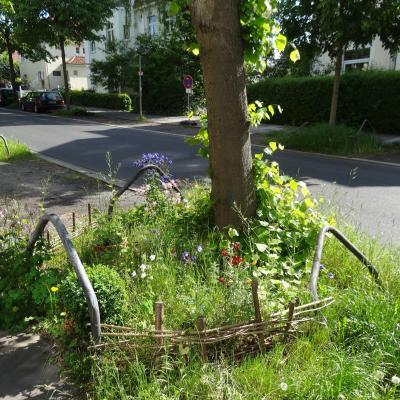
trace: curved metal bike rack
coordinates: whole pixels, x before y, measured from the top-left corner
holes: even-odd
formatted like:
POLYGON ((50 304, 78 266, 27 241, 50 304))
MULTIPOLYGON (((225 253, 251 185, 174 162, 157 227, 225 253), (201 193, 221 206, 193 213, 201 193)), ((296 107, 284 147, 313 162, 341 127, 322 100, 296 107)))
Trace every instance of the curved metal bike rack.
POLYGON ((135 176, 126 182, 123 187, 118 190, 112 197, 109 204, 108 211, 108 216, 112 216, 115 204, 115 203, 122 194, 129 189, 130 186, 144 174, 147 170, 153 170, 157 172, 160 176, 168 179, 172 186, 175 191, 181 195, 181 192, 178 187, 174 184, 166 173, 159 167, 152 164, 150 164, 145 166, 138 171, 135 176))
POLYGON ((8 156, 10 156, 10 153, 8 144, 6 138, 2 135, 0 135, 0 139, 1 138, 3 142, 8 156))
POLYGON ((326 234, 330 232, 358 259, 367 267, 370 273, 374 278, 376 282, 380 285, 381 283, 377 269, 374 266, 358 248, 348 240, 348 238, 335 228, 330 226, 325 226, 320 230, 317 242, 316 250, 313 262, 312 272, 311 273, 310 288, 313 300, 318 302, 317 285, 319 276, 320 268, 320 262, 322 255, 323 247, 326 234))
POLYGON ((101 339, 100 314, 98 302, 96 295, 80 259, 69 237, 67 229, 60 218, 55 214, 46 214, 41 217, 34 231, 31 235, 27 246, 27 250, 30 254, 33 251, 35 244, 42 234, 47 224, 51 222, 55 228, 62 242, 64 248, 75 271, 87 301, 93 337, 96 344, 100 343, 101 339))

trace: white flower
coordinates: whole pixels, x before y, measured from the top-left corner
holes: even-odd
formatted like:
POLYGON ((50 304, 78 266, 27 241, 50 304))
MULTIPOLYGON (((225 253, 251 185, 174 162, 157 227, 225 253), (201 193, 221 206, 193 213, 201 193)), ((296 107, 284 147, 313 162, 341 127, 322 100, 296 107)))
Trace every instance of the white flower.
POLYGON ((288 386, 287 383, 283 382, 280 383, 280 388, 282 391, 286 391, 288 390, 288 386))
POLYGON ((340 400, 345 400, 346 398, 343 394, 339 394, 337 399, 340 400))
POLYGON ((145 264, 141 264, 139 267, 139 269, 143 272, 147 269, 147 265, 145 264))
POLYGON ((385 374, 382 370, 378 370, 374 372, 374 377, 378 380, 383 380, 385 376, 385 374))
POLYGON ((200 253, 204 250, 203 249, 201 245, 198 245, 197 248, 197 252, 200 253))
POLYGON ((143 280, 146 276, 146 273, 144 272, 141 273, 141 277, 143 280))
POLYGON ((393 376, 392 376, 391 380, 394 385, 399 385, 400 383, 400 377, 399 377, 395 375, 393 376))
POLYGON ((150 255, 149 259, 151 260, 149 261, 153 261, 157 258, 156 257, 155 255, 150 255))
POLYGON ((131 277, 134 278, 138 275, 137 274, 134 270, 131 274, 131 277))

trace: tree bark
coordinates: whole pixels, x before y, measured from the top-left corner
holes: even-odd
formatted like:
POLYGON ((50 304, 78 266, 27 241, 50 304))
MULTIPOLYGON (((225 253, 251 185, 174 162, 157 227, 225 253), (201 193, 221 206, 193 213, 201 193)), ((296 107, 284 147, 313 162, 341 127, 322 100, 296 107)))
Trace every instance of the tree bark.
POLYGON ((70 91, 69 80, 66 62, 65 49, 65 40, 62 36, 60 39, 60 47, 62 60, 62 64, 64 80, 64 93, 66 105, 68 110, 70 109, 70 91))
POLYGON ((16 80, 16 76, 14 66, 13 54, 14 50, 12 45, 11 42, 11 36, 10 32, 7 28, 5 31, 5 40, 7 48, 8 59, 9 63, 10 77, 10 81, 12 85, 13 93, 13 98, 14 102, 18 102, 17 87, 16 80))
POLYGON ((247 110, 247 98, 245 82, 244 57, 244 52, 239 15, 240 0, 191 0, 190 7, 192 21, 200 47, 200 58, 204 79, 207 104, 209 137, 210 141, 209 149, 212 186, 212 196, 215 220, 218 227, 222 228, 228 225, 241 226, 242 221, 236 207, 245 218, 255 215, 256 201, 253 182, 251 145, 247 110))
POLYGON ((338 50, 336 58, 335 69, 334 82, 332 94, 331 106, 329 124, 332 128, 336 125, 337 115, 338 102, 340 82, 341 76, 342 65, 343 49, 341 46, 338 50))

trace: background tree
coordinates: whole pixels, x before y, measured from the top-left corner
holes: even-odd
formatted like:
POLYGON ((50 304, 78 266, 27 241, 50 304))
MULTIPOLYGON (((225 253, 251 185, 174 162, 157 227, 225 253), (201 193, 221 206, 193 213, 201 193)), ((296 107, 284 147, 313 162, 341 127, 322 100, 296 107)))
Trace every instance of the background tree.
POLYGON ((0 53, 5 52, 8 60, 8 67, 9 79, 12 85, 14 94, 14 100, 17 101, 17 84, 16 80, 17 76, 13 55, 17 51, 22 54, 27 58, 33 61, 37 61, 41 59, 45 59, 50 56, 43 47, 41 39, 43 34, 40 28, 40 24, 36 23, 27 24, 22 11, 23 2, 28 0, 0 0, 0 53))
POLYGON ((60 48, 61 54, 64 78, 65 96, 68 109, 70 105, 70 92, 65 53, 65 46, 67 42, 77 43, 81 43, 85 40, 99 40, 100 37, 98 33, 105 25, 109 17, 111 17, 115 8, 124 2, 117 0, 21 0, 25 2, 24 7, 24 15, 31 21, 41 24, 43 29, 46 34, 46 42, 50 45, 60 48))
POLYGON ((400 11, 398 2, 386 0, 355 0, 351 1, 337 0, 279 0, 279 19, 284 32, 300 47, 308 48, 310 52, 321 53, 327 52, 331 58, 335 60, 335 76, 333 88, 329 124, 334 127, 336 121, 343 53, 349 46, 362 47, 370 44, 375 36, 379 35, 385 48, 395 51, 399 48, 400 31, 399 18, 400 11))

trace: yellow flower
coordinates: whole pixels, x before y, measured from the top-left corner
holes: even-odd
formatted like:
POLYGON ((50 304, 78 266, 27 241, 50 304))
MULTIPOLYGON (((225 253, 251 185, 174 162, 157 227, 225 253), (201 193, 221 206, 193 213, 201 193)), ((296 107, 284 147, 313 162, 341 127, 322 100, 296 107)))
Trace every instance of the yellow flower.
POLYGON ((51 290, 54 294, 55 293, 60 289, 57 287, 53 286, 52 288, 51 286, 51 290))

